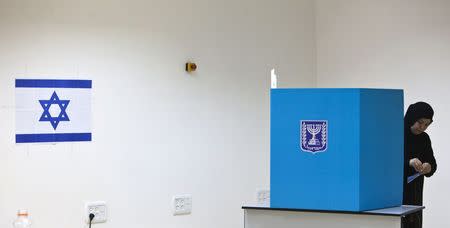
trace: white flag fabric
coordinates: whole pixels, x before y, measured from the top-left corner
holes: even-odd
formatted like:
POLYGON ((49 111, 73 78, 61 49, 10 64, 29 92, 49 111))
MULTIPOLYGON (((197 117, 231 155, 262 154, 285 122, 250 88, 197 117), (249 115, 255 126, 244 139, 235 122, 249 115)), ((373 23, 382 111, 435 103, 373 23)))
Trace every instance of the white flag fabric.
POLYGON ((91 122, 91 102, 92 80, 59 80, 37 79, 16 79, 15 83, 16 97, 16 143, 64 142, 83 141, 92 141, 91 122))

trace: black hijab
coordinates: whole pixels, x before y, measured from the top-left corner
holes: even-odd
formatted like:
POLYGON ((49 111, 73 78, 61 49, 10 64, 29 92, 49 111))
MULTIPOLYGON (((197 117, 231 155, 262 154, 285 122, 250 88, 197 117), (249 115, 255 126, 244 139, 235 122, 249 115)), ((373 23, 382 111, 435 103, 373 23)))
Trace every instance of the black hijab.
POLYGON ((428 103, 422 102, 418 102, 409 106, 405 115, 404 122, 404 124, 405 128, 409 129, 415 122, 422 118, 426 118, 431 120, 432 122, 433 118, 434 112, 432 108, 428 103))

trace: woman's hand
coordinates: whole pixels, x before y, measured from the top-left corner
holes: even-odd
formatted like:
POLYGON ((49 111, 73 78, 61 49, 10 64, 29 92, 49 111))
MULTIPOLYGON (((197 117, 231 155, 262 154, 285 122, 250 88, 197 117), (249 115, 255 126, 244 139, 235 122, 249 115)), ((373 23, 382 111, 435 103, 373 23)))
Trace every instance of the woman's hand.
POLYGON ((425 174, 424 175, 429 173, 431 172, 431 168, 432 168, 430 164, 428 163, 423 163, 422 165, 422 169, 421 174, 425 174))
MULTIPOLYGON (((410 167, 413 167, 416 171, 421 173, 423 168, 422 166, 422 162, 417 158, 414 158, 410 160, 409 163, 410 167)), ((431 166, 429 167, 431 168, 431 166)), ((431 169, 429 170, 431 171, 431 169)))

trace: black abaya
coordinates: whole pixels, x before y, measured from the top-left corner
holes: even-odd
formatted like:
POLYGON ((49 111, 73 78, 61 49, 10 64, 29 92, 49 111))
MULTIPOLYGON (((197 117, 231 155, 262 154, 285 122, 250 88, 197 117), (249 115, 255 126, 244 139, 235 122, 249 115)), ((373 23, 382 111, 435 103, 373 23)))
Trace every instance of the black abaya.
MULTIPOLYGON (((430 139, 427 133, 424 132, 418 135, 414 135, 411 131, 410 127, 420 118, 425 118, 432 119, 433 115, 433 111, 429 105, 423 102, 419 102, 410 106, 405 116, 404 149, 404 182, 403 205, 423 205, 423 197, 424 175, 417 178, 409 184, 406 181, 408 176, 410 176, 416 173, 413 167, 409 167, 409 161, 414 158, 418 158, 423 163, 429 163, 431 166, 431 172, 425 175, 426 177, 430 177, 435 173, 437 166, 433 152, 430 139)), ((403 219, 403 228, 422 228, 422 212, 412 214, 403 219)))

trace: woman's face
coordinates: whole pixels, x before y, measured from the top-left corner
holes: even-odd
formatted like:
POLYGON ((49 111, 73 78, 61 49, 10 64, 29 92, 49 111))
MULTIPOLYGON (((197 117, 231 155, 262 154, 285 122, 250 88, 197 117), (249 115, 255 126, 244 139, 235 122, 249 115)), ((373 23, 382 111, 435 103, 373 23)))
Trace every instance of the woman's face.
POLYGON ((431 119, 423 118, 422 118, 418 120, 411 126, 411 131, 414 135, 418 135, 424 132, 431 123, 432 122, 431 119))

